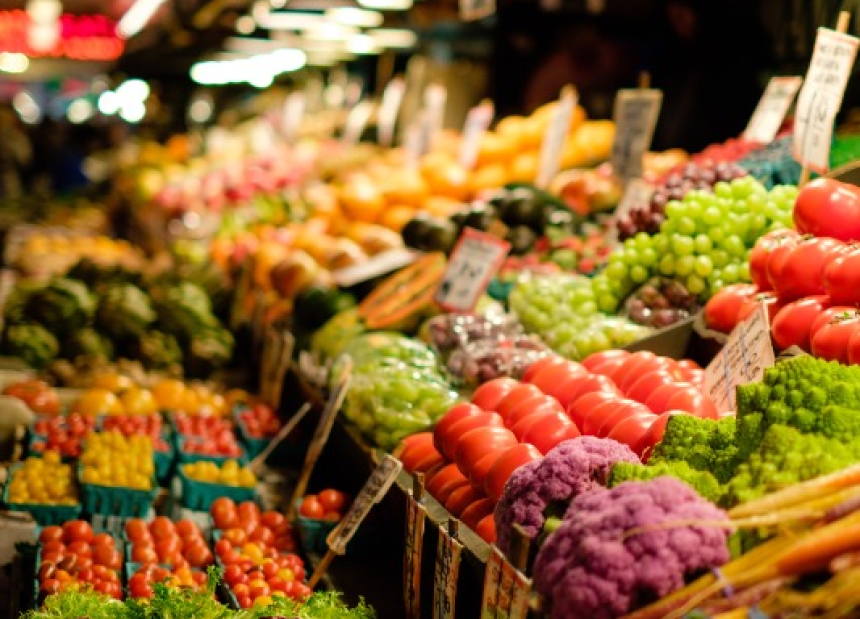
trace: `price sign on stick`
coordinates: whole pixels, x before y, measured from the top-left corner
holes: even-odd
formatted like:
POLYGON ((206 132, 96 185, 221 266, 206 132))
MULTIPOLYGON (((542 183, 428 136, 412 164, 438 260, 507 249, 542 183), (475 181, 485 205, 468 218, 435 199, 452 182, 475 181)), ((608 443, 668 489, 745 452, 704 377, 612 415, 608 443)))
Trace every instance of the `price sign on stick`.
POLYGON ((428 141, 425 147, 425 152, 431 148, 437 136, 444 126, 445 113, 447 100, 447 88, 439 84, 430 84, 426 89, 424 93, 424 108, 427 112, 429 119, 429 132, 428 141))
POLYGON ((293 431, 312 408, 311 404, 305 403, 293 416, 272 439, 263 451, 248 465, 257 475, 261 474, 263 465, 268 457, 280 442, 281 442, 293 431))
POLYGON ((492 122, 494 114, 494 107, 491 101, 486 100, 471 109, 467 116, 464 126, 459 155, 459 162, 462 167, 469 170, 474 168, 476 163, 481 139, 492 122))
POLYGON ((406 528, 406 546, 404 556, 404 597, 406 613, 406 619, 420 619, 421 568, 426 511, 423 502, 424 489, 423 484, 424 473, 415 473, 413 479, 413 488, 407 499, 406 528))
POLYGON ((543 138, 539 160, 538 176, 535 184, 540 188, 545 189, 559 170, 563 150, 569 133, 572 116, 578 100, 578 96, 573 86, 567 86, 562 90, 560 99, 549 123, 543 138))
POLYGON ((853 67, 858 45, 858 39, 843 33, 847 30, 848 12, 842 12, 837 31, 819 27, 810 64, 798 100, 794 128, 793 151, 794 158, 804 167, 801 184, 808 180, 808 169, 824 174, 828 171, 834 120, 841 106, 845 89, 853 67))
POLYGON ((298 137, 301 126, 305 108, 305 93, 301 91, 296 91, 289 94, 284 105, 283 118, 283 133, 284 139, 288 142, 292 142, 298 137))
POLYGON ((765 369, 774 365, 775 359, 770 337, 770 330, 767 307, 762 303, 753 313, 732 331, 725 346, 705 369, 704 384, 703 388, 706 395, 710 396, 718 410, 735 410, 735 391, 737 386, 760 381, 763 377, 765 369))
POLYGON ((396 76, 384 89, 377 122, 377 134, 380 145, 389 147, 393 145, 396 123, 405 90, 405 84, 402 78, 396 76))
POLYGON ((486 563, 482 600, 481 619, 496 619, 496 613, 498 604, 499 592, 502 571, 505 559, 499 548, 492 544, 490 555, 486 563))
POLYGON ((662 91, 654 89, 626 89, 618 91, 615 102, 614 113, 616 128, 611 157, 613 172, 619 177, 625 180, 642 176, 642 157, 650 146, 662 102, 662 91))
POLYGON ((358 103, 348 114, 342 138, 342 141, 347 144, 356 144, 360 141, 361 137, 374 109, 374 104, 369 100, 365 99, 358 103))
POLYGON ((510 244, 494 236, 469 228, 465 228, 453 251, 444 276, 435 295, 436 302, 447 311, 469 312, 474 309, 480 297, 488 287, 493 276, 501 266, 510 248, 510 244))
POLYGON ((434 580, 434 590, 433 619, 453 619, 455 615, 455 605, 460 561, 461 557, 462 545, 457 539, 458 521, 453 519, 448 521, 448 527, 440 526, 434 580))
POLYGON ((803 81, 800 76, 792 76, 771 78, 743 134, 743 138, 748 141, 764 144, 769 144, 774 140, 803 81))
POLYGON ((417 166, 420 159, 429 149, 432 138, 432 118, 427 110, 422 110, 410 124, 406 129, 404 137, 404 148, 406 152, 407 163, 413 167, 417 166))
POLYGON ((529 606, 529 599, 531 595, 532 585, 531 580, 524 575, 521 571, 517 570, 514 574, 512 589, 510 609, 508 615, 509 619, 527 619, 529 606))

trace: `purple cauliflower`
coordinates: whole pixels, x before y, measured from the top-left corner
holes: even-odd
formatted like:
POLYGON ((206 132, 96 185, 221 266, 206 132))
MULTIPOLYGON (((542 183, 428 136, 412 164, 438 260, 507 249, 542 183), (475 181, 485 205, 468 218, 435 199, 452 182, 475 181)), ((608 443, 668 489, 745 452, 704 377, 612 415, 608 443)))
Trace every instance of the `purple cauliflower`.
POLYGON ((534 586, 550 604, 552 619, 614 619, 644 604, 672 593, 685 585, 685 578, 724 564, 730 557, 727 545, 728 531, 714 526, 695 527, 678 521, 727 521, 725 512, 703 499, 689 485, 666 475, 646 482, 625 482, 610 490, 598 488, 578 496, 571 503, 559 528, 548 537, 538 553, 534 567, 534 586), (633 529, 645 528, 677 521, 678 526, 647 530, 624 537, 633 529))
POLYGON ((548 509, 559 503, 564 510, 573 498, 596 487, 605 486, 613 465, 617 462, 640 463, 639 458, 625 445, 610 439, 584 436, 562 442, 540 459, 518 468, 505 485, 504 492, 495 509, 494 517, 497 531, 497 545, 507 553, 510 536, 515 524, 519 524, 532 540, 537 537, 544 525, 548 509))

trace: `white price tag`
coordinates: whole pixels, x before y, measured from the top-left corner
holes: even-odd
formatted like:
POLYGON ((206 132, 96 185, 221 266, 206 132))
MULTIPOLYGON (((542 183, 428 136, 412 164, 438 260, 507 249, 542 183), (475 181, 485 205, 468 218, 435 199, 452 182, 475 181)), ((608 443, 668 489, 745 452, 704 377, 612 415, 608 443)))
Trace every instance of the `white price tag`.
POLYGON ((429 128, 428 141, 426 145, 426 150, 432 148, 437 136, 444 126, 445 113, 447 100, 447 88, 439 84, 430 84, 426 89, 424 93, 424 108, 428 116, 429 128))
POLYGON ((473 310, 481 296, 489 285, 492 278, 501 266, 510 249, 510 244, 498 238, 471 228, 465 228, 452 253, 444 276, 435 295, 436 302, 447 311, 468 312, 473 310))
POLYGON ((388 146, 392 146, 394 142, 394 136, 397 118, 405 90, 405 84, 402 78, 398 77, 391 80, 383 92, 377 123, 377 132, 379 145, 388 146))
POLYGON ((303 118, 305 106, 305 93, 300 91, 296 91, 289 94, 284 105, 282 127, 284 139, 289 142, 294 140, 298 137, 303 118))
POLYGON ((385 495, 402 468, 402 463, 391 455, 386 454, 363 487, 339 525, 329 534, 326 541, 330 550, 338 554, 344 554, 348 543, 354 535, 374 504, 378 503, 385 495))
POLYGON ((775 358, 770 335, 770 329, 767 306, 761 303, 758 308, 732 331, 725 346, 705 369, 704 384, 703 388, 705 395, 709 395, 719 411, 735 410, 735 392, 736 386, 761 381, 766 369, 774 365, 775 358))
POLYGON ((462 547, 461 543, 449 535, 444 526, 440 526, 434 580, 433 619, 453 619, 455 615, 455 607, 458 577, 462 547))
POLYGON ((552 118, 548 125, 543 138, 539 160, 538 176, 535 183, 539 188, 546 189, 559 169, 561 157, 569 132, 573 112, 578 100, 578 96, 574 88, 568 85, 562 91, 561 96, 552 118))
POLYGON ((404 597, 407 619, 420 619, 421 569, 426 511, 423 505, 410 494, 407 499, 406 530, 406 546, 404 556, 404 597))
POLYGON ((793 153, 795 159, 805 167, 822 174, 828 172, 832 133, 835 118, 841 106, 844 93, 857 53, 858 39, 826 28, 819 28, 812 57, 804 83, 799 95, 794 127, 793 153))
POLYGON ((662 91, 654 89, 624 89, 617 92, 614 108, 614 116, 616 128, 611 157, 611 162, 614 174, 624 179, 636 178, 642 175, 642 164, 643 156, 650 146, 662 102, 662 91))
POLYGON ((532 586, 531 580, 526 577, 523 573, 518 570, 514 573, 510 608, 508 616, 509 619, 527 619, 529 606, 529 599, 531 594, 532 586))
POLYGON ((743 134, 743 138, 748 141, 764 144, 769 144, 774 140, 803 81, 801 77, 797 76, 778 77, 771 78, 743 134))
POLYGON ((486 18, 492 15, 496 12, 496 0, 459 0, 459 9, 461 21, 474 21, 486 18))
POLYGON ((413 167, 417 166, 420 159, 429 149, 431 141, 432 129, 432 120, 426 109, 422 110, 413 121, 406 129, 403 146, 406 153, 407 164, 413 167))
POLYGON ((464 126, 459 155, 459 163, 465 169, 470 170, 474 168, 477 160, 481 139, 491 124, 494 116, 494 107, 491 101, 485 101, 471 109, 467 116, 464 126))
POLYGON ((374 109, 374 104, 369 100, 363 100, 356 105, 349 113, 347 117, 342 137, 342 141, 347 144, 357 144, 360 140, 366 126, 374 109))
POLYGON ((486 565, 482 601, 481 619, 495 619, 498 602, 501 575, 505 559, 498 547, 491 545, 491 552, 486 565))

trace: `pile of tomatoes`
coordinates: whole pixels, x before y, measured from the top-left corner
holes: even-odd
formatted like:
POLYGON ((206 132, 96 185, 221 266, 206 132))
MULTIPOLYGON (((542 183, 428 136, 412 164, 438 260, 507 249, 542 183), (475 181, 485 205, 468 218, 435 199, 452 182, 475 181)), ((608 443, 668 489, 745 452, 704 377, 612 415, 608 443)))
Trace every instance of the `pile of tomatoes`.
POLYGON ((46 419, 40 419, 32 426, 35 436, 30 448, 35 452, 40 453, 47 451, 55 451, 66 458, 76 458, 80 457, 84 437, 96 428, 95 418, 82 416, 77 414, 71 414, 67 416, 57 416, 46 419))
POLYGON ((137 436, 149 436, 152 441, 153 449, 164 452, 169 450, 169 446, 165 440, 163 434, 164 428, 162 418, 158 415, 126 417, 116 416, 106 417, 103 421, 102 426, 102 430, 106 431, 117 430, 126 437, 137 436))
POLYGON ((131 598, 141 599, 151 599, 154 595, 152 583, 163 583, 170 587, 182 587, 194 590, 200 590, 205 587, 207 580, 206 572, 199 570, 194 570, 187 566, 170 569, 154 564, 147 564, 139 567, 129 579, 128 584, 128 593, 131 598))
POLYGON ((91 587, 95 590, 116 599, 122 599, 122 588, 120 582, 120 570, 122 566, 122 554, 114 537, 106 533, 95 533, 89 523, 81 520, 65 522, 62 526, 49 526, 42 529, 39 537, 41 562, 38 574, 40 595, 49 595, 71 588, 91 587))
POLYGON ((55 416, 60 414, 61 406, 57 392, 45 382, 37 379, 30 379, 8 385, 3 391, 3 395, 13 397, 20 400, 30 408, 37 415, 55 416))
POLYGON ((303 600, 311 595, 312 590, 302 582, 305 574, 303 562, 298 555, 288 554, 265 560, 261 565, 248 568, 236 563, 225 565, 224 579, 240 608, 244 609, 253 606, 266 606, 271 603, 273 597, 284 596, 297 600, 303 600))
POLYGON ((217 417, 191 416, 182 413, 173 415, 174 426, 183 440, 182 449, 184 453, 232 458, 240 458, 243 453, 229 420, 217 417))
POLYGON ((333 489, 325 489, 316 494, 305 495, 299 507, 299 514, 304 518, 316 520, 323 520, 333 522, 337 522, 341 520, 345 510, 350 504, 350 497, 346 494, 340 491, 333 489))
POLYGON ((277 434, 281 427, 281 423, 272 407, 262 402, 258 402, 242 410, 238 415, 239 419, 244 427, 244 431, 247 436, 251 438, 256 438, 273 437, 277 434))
POLYGON ((213 564, 214 557, 197 524, 189 520, 180 520, 175 523, 165 516, 158 516, 148 524, 142 519, 131 519, 126 522, 125 534, 130 546, 130 560, 144 565, 157 564, 176 570, 189 567, 201 569, 213 564))

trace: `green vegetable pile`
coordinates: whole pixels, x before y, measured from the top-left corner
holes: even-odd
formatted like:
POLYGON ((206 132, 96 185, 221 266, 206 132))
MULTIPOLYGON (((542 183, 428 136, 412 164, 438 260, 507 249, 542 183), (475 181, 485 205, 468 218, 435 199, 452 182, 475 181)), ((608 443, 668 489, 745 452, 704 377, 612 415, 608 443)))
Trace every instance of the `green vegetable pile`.
POLYGON ((245 610, 233 610, 217 601, 214 595, 219 576, 217 568, 210 568, 207 589, 197 592, 183 588, 172 588, 160 583, 153 583, 154 597, 150 600, 129 600, 119 602, 92 591, 77 591, 69 590, 47 597, 42 607, 25 613, 20 619, 255 619, 274 618, 297 619, 375 619, 375 612, 361 600, 355 608, 348 607, 335 592, 316 592, 303 604, 285 597, 274 597, 271 604, 266 607, 255 607, 245 610))
POLYGON ((739 386, 737 392, 737 417, 713 421, 686 415, 670 417, 663 437, 645 467, 624 466, 613 472, 614 484, 629 479, 645 479, 664 474, 670 474, 686 482, 706 497, 728 508, 813 478, 840 470, 860 461, 860 367, 842 365, 808 356, 801 356, 780 363, 766 371, 762 382, 739 386))
MULTIPOLYGON (((353 363, 353 379, 345 401, 343 412, 346 419, 363 433, 374 445, 391 450, 407 435, 429 429, 456 401, 457 396, 438 369, 435 353, 426 345, 396 333, 376 332, 358 336, 343 348, 343 354, 349 356, 353 363)), ((333 365, 331 375, 333 381, 338 380, 346 356, 342 356, 333 365)))
POLYGON ((0 347, 2 354, 18 357, 39 370, 58 358, 73 360, 82 357, 110 360, 118 357, 139 360, 149 369, 183 368, 188 375, 205 376, 231 361, 234 345, 232 334, 224 328, 214 309, 209 293, 200 285, 182 278, 178 272, 169 277, 148 280, 141 274, 114 268, 108 270, 88 262, 81 262, 62 277, 57 277, 40 286, 24 281, 15 286, 4 309, 4 330, 0 347))

